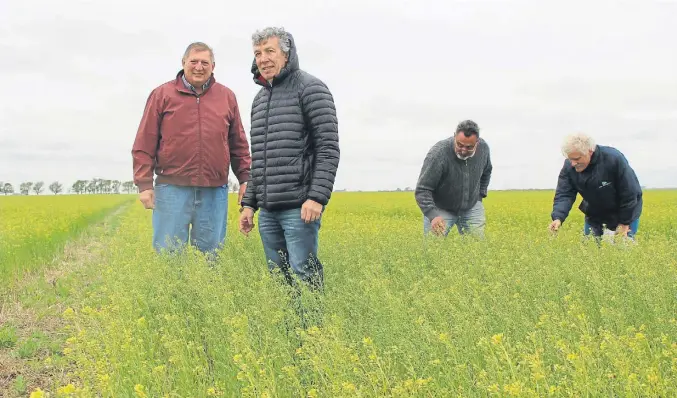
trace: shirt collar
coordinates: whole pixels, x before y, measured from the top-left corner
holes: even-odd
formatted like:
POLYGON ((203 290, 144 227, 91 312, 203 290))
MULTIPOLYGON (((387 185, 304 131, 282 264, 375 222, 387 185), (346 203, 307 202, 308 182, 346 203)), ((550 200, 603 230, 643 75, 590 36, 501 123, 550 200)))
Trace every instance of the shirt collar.
MULTIPOLYGON (((197 93, 197 92, 194 86, 188 82, 186 78, 185 79, 185 74, 181 74, 181 78, 183 83, 185 87, 195 93, 197 93)), ((211 82, 211 76, 202 86, 202 91, 206 90, 209 86, 211 82)))

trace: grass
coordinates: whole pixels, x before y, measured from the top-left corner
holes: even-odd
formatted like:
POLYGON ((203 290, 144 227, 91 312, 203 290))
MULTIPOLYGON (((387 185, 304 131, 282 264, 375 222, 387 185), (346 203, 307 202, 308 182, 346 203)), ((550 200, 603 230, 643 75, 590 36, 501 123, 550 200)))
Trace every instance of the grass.
MULTIPOLYGON (((303 328, 288 288, 267 272, 258 234, 244 238, 237 231, 235 201, 231 201, 227 247, 214 267, 193 250, 177 258, 157 257, 151 249, 150 213, 135 205, 120 215, 115 231, 109 233, 81 271, 68 277, 67 296, 51 298, 69 303, 60 314, 66 324, 62 365, 69 377, 41 388, 57 393, 111 396, 365 396, 671 396, 677 394, 677 301, 677 256, 676 247, 677 191, 648 191, 637 245, 605 244, 601 247, 581 237, 582 217, 576 209, 555 238, 547 232, 552 192, 492 192, 485 202, 488 222, 485 241, 462 238, 453 233, 445 239, 423 239, 421 217, 411 193, 337 193, 328 208, 321 228, 320 257, 325 266, 326 291, 320 298, 304 291, 303 307, 320 309, 310 326, 303 328)), ((14 350, 26 343, 15 341, 14 350)))
POLYGON ((0 268, 0 286, 9 286, 21 278, 25 272, 35 271, 51 260, 54 253, 62 249, 64 245, 91 224, 102 219, 115 208, 134 199, 131 195, 99 195, 95 196, 62 195, 58 196, 22 196, 0 197, 0 268))

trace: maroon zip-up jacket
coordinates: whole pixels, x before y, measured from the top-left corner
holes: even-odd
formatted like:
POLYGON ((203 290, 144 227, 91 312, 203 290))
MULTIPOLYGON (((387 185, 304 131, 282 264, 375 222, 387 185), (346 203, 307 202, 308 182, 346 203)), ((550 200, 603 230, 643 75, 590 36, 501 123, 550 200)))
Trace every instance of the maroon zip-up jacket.
POLYGON ((173 80, 165 83, 153 90, 148 98, 132 149, 134 181, 140 192, 153 188, 153 172, 157 175, 155 182, 187 186, 213 187, 225 185, 228 181, 230 164, 240 184, 248 182, 251 166, 250 151, 242 123, 237 101, 234 92, 216 81, 214 75, 211 76, 211 83, 199 96, 184 86, 182 79, 183 70, 173 80))

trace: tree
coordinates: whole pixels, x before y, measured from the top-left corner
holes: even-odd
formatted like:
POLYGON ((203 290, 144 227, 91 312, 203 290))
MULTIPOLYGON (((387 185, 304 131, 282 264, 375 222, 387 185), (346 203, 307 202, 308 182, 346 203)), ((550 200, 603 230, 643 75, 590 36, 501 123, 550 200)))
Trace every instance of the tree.
POLYGON ((238 192, 239 188, 239 186, 238 182, 233 180, 229 178, 228 181, 228 185, 230 189, 231 192, 238 192))
POLYGON ((103 193, 111 193, 112 189, 112 181, 110 180, 101 180, 101 188, 100 192, 103 193))
POLYGON ((29 195, 31 188, 33 184, 32 182, 24 182, 20 184, 20 193, 23 195, 29 195))
POLYGON ((76 193, 77 194, 82 194, 86 192, 86 188, 88 181, 86 180, 77 180, 72 186, 72 191, 76 193))
POLYGON ((2 190, 5 195, 12 194, 14 193, 14 188, 12 184, 10 183, 5 183, 3 187, 2 186, 2 190))
POLYGON ((86 187, 86 192, 89 193, 94 194, 95 192, 96 194, 98 182, 97 184, 97 179, 93 179, 89 181, 86 187))
POLYGON ((56 195, 63 191, 63 187, 57 180, 49 185, 49 190, 55 194, 56 195))
POLYGON ((129 194, 129 193, 136 192, 137 190, 135 186, 133 181, 127 181, 121 184, 122 186, 123 191, 129 194))
POLYGON ((38 195, 43 191, 44 183, 43 181, 39 181, 35 183, 34 183, 32 188, 36 195, 38 195))
POLYGON ((119 194, 120 192, 121 181, 117 180, 113 180, 112 183, 112 192, 116 194, 119 194))

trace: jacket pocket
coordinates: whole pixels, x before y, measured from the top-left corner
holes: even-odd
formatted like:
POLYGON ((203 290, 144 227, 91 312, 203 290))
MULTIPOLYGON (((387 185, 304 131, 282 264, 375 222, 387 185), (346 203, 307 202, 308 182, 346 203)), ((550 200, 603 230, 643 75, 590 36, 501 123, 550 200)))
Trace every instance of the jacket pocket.
POLYGON ((172 163, 176 157, 174 153, 176 150, 174 147, 174 141, 173 139, 165 137, 161 139, 160 144, 158 151, 156 155, 157 168, 158 174, 164 174, 164 171, 171 169, 175 167, 172 163))

